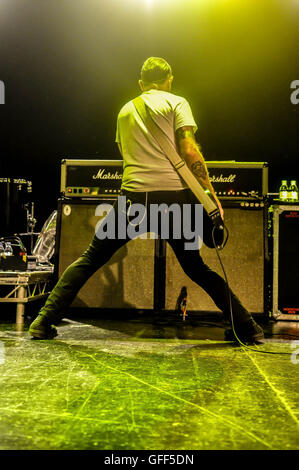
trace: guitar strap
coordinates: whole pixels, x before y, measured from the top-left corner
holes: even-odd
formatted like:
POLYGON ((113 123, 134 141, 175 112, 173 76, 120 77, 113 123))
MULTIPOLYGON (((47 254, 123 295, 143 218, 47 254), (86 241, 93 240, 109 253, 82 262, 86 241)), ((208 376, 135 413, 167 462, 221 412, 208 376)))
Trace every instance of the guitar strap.
POLYGON ((204 190, 184 161, 177 152, 162 129, 158 126, 151 116, 148 108, 141 96, 140 96, 132 100, 138 113, 148 130, 156 140, 176 170, 183 179, 202 205, 214 223, 218 226, 221 220, 218 207, 215 203, 204 190))

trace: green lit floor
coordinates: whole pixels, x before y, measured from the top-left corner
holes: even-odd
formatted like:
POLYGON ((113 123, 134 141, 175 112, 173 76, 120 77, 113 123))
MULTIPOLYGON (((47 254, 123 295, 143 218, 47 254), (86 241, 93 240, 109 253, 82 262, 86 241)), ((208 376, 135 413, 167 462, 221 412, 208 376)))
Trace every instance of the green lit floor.
POLYGON ((156 450, 271 449, 299 449, 298 408, 299 399, 298 390, 299 363, 293 341, 299 340, 299 323, 269 325, 265 344, 258 346, 258 350, 288 353, 284 355, 267 355, 246 350, 224 341, 224 328, 220 325, 198 321, 176 322, 161 322, 160 326, 138 318, 125 321, 118 320, 64 321, 59 328, 59 336, 52 341, 34 341, 29 339, 26 322, 24 331, 17 331, 16 325, 9 321, 0 325, 0 450, 50 449, 156 450))

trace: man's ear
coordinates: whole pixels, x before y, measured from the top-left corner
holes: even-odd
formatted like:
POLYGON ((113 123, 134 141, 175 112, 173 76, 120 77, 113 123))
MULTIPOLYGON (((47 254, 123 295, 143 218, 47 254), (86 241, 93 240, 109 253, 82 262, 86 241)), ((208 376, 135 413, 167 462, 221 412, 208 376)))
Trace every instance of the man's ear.
POLYGON ((141 91, 144 91, 144 88, 142 80, 140 80, 138 81, 141 91))

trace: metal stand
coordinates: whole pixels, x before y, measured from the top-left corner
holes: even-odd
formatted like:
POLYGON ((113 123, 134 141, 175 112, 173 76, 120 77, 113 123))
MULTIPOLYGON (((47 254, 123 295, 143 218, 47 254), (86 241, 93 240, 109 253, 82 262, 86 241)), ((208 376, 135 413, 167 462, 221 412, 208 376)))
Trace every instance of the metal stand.
POLYGON ((34 216, 34 202, 31 202, 24 205, 24 209, 26 210, 27 230, 27 232, 18 234, 20 236, 29 236, 30 238, 30 254, 34 253, 33 252, 34 244, 34 236, 38 236, 41 232, 34 232, 35 224, 36 226, 37 221, 34 216))
POLYGON ((0 303, 16 303, 16 321, 17 325, 22 325, 24 322, 25 304, 29 302, 47 297, 50 294, 49 283, 52 277, 52 271, 17 272, 7 271, 0 271, 0 303), (2 286, 12 287, 6 295, 2 295, 3 291, 2 286))
POLYGON ((157 313, 161 313, 165 309, 166 271, 166 241, 159 236, 155 241, 155 248, 154 271, 154 311, 157 313))

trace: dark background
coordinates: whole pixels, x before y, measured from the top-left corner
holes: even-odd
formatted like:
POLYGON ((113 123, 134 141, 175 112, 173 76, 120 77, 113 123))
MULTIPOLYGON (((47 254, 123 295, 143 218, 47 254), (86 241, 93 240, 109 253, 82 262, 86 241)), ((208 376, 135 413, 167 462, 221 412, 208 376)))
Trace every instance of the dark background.
POLYGON ((294 0, 114 0, 0 0, 0 78, 5 84, 5 105, 1 105, 0 177, 17 177, 32 180, 39 229, 56 205, 60 183, 60 162, 62 158, 121 158, 114 142, 117 114, 122 105, 140 93, 137 82, 142 64, 148 56, 164 57, 172 65, 174 75, 173 92, 188 98, 199 128, 197 136, 206 160, 269 161, 269 192, 277 192, 282 178, 299 180, 297 165, 298 143, 298 107, 290 102, 291 82, 299 78, 298 61, 299 2, 294 0))

